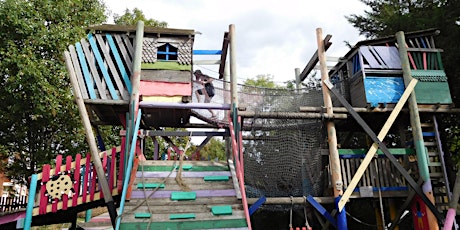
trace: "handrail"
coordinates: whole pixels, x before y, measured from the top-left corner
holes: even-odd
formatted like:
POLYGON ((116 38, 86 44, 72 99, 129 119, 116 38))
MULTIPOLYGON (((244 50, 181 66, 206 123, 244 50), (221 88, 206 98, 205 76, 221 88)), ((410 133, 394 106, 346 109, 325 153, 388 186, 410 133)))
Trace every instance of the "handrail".
MULTIPOLYGON (((229 127, 231 138, 232 150, 233 154, 234 162, 236 166, 236 173, 242 197, 243 206, 248 226, 248 230, 252 230, 250 218, 247 201, 245 190, 244 179, 244 172, 242 167, 243 165, 242 160, 243 162, 242 151, 242 143, 240 139, 239 144, 237 142, 234 129, 233 121, 230 114, 230 110, 229 113, 229 127), (238 153, 238 152, 241 152, 240 157, 238 153)), ((240 123, 241 119, 239 116, 238 123, 239 121, 240 123)), ((239 135, 240 137, 243 135, 239 135)))

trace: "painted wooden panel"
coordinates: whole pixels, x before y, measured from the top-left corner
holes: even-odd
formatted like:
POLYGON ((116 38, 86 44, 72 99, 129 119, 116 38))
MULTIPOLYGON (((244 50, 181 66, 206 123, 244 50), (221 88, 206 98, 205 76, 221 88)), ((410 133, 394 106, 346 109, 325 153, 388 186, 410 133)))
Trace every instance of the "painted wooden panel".
POLYGON ((140 95, 155 96, 191 96, 192 83, 177 83, 157 82, 141 81, 139 91, 140 91, 140 95))
POLYGON ((405 89, 404 84, 402 77, 377 77, 367 76, 364 80, 365 95, 367 103, 370 103, 372 107, 377 107, 379 103, 397 103, 405 89))
POLYGON ((364 58, 372 69, 401 69, 400 59, 399 57, 399 53, 396 47, 376 46, 360 46, 360 51, 364 58))
POLYGON ((147 102, 175 102, 177 103, 182 102, 183 96, 147 96, 143 95, 142 100, 142 101, 147 102))
MULTIPOLYGON (((135 190, 137 191, 132 191, 131 196, 131 198, 136 199, 142 199, 146 197, 146 196, 150 198, 170 198, 172 193, 176 192, 178 191, 174 191, 160 190, 153 192, 154 191, 149 191, 135 190)), ((222 189, 220 190, 199 190, 191 191, 196 193, 196 198, 209 197, 217 197, 228 196, 233 197, 231 196, 236 196, 236 193, 234 189, 222 189)))
POLYGON ((141 80, 148 81, 168 82, 185 83, 190 83, 192 79, 192 75, 191 71, 187 71, 165 70, 142 70, 141 73, 141 80))

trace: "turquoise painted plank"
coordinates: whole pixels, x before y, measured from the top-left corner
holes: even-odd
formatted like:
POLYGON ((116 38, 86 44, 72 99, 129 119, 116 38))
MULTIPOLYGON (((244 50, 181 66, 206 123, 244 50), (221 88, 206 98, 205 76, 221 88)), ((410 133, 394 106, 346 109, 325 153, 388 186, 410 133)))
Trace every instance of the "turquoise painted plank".
POLYGON ((92 50, 97 62, 100 69, 103 75, 107 85, 107 87, 113 100, 119 100, 119 98, 117 94, 113 84, 110 76, 104 64, 104 62, 101 55, 99 51, 96 43, 92 35, 93 34, 88 34, 88 40, 90 43, 92 50))
POLYGON ((86 85, 86 87, 89 93, 91 99, 97 99, 94 89, 93 81, 91 80, 91 76, 89 71, 84 53, 80 42, 77 42, 75 46, 78 54, 78 58, 80 62, 80 64, 84 77, 86 85))
POLYGON ((213 215, 232 215, 232 207, 229 205, 225 205, 221 206, 215 206, 211 207, 211 211, 213 215))
POLYGON ((204 179, 204 181, 227 181, 229 180, 229 176, 205 176, 204 179))
POLYGON ((143 189, 143 188, 147 189, 164 188, 165 188, 165 184, 163 182, 162 184, 158 183, 141 183, 137 184, 137 186, 138 189, 143 189))
MULTIPOLYGON (((182 165, 182 169, 184 170, 188 170, 192 169, 193 166, 191 165, 182 165)), ((175 169, 179 169, 179 165, 176 165, 175 169)))
POLYGON ((183 213, 179 214, 170 214, 169 220, 170 218, 170 220, 179 219, 192 219, 196 218, 196 215, 193 213, 183 213))
POLYGON ((170 197, 172 201, 173 200, 195 200, 196 198, 196 192, 172 192, 170 197))
POLYGON ((151 213, 135 213, 134 217, 137 218, 149 218, 151 217, 151 213))
POLYGON ((222 50, 193 50, 193 55, 218 55, 222 54, 222 50))
POLYGON ((123 62, 119 54, 118 50, 112 37, 110 34, 106 34, 106 37, 113 55, 115 59, 119 70, 121 74, 123 80, 126 86, 129 93, 131 94, 132 88, 132 87, 128 74, 125 69, 123 62))

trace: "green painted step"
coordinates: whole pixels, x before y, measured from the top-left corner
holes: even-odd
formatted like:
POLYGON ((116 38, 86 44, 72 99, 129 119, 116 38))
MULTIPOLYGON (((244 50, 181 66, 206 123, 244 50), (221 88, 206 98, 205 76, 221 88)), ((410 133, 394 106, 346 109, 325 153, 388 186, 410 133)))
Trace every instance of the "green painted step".
MULTIPOLYGON (((191 165, 182 165, 182 169, 184 170, 188 170, 192 169, 193 166, 191 165)), ((177 171, 179 168, 178 164, 175 168, 177 171)))
MULTIPOLYGON (((229 171, 229 167, 227 166, 193 166, 187 169, 184 167, 188 165, 184 165, 183 168, 184 170, 193 171, 229 171)), ((139 166, 137 170, 138 172, 142 171, 146 172, 151 171, 165 171, 169 172, 173 170, 178 168, 171 166, 161 166, 147 165, 145 166, 139 166)))
POLYGON ((149 223, 149 222, 122 222, 120 225, 120 229, 129 230, 148 229, 147 227, 151 227, 149 229, 178 229, 184 230, 203 229, 208 229, 231 228, 243 228, 247 227, 247 221, 243 218, 238 219, 228 219, 206 220, 197 220, 191 221, 185 220, 183 221, 177 220, 166 222, 157 222, 153 221, 149 223))
POLYGON ((227 181, 229 180, 229 176, 205 176, 204 179, 204 181, 227 181))
POLYGON ((163 184, 157 183, 138 183, 137 186, 138 189, 143 189, 143 188, 147 189, 164 188, 165 188, 165 184, 161 183, 163 184))
MULTIPOLYGON (((366 154, 368 151, 368 149, 338 149, 339 156, 340 155, 349 155, 362 154, 366 154)), ((404 148, 389 148, 390 153, 394 155, 412 154, 416 153, 414 149, 404 148)), ((384 152, 379 149, 377 152, 377 154, 382 155, 383 153, 384 152)))
POLYGON ((232 215, 232 207, 229 205, 226 205, 222 206, 213 206, 211 209, 212 214, 215 215, 232 215))
POLYGON ((170 220, 179 219, 193 219, 197 216, 193 213, 183 213, 179 214, 170 214, 169 218, 170 220))
POLYGON ((172 192, 171 195, 171 200, 195 200, 196 198, 196 192, 172 192))
POLYGON ((151 217, 151 213, 135 213, 134 217, 137 218, 149 218, 151 217))

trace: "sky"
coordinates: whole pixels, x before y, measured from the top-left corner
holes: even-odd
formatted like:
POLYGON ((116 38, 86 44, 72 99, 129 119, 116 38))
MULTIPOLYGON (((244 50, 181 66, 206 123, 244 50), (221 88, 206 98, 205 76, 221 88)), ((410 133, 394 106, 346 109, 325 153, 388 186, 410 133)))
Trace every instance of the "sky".
MULTIPOLYGON (((362 15, 368 7, 358 0, 323 0, 319 1, 303 0, 234 0, 230 1, 208 0, 105 0, 106 5, 111 12, 111 17, 115 14, 122 15, 126 9, 139 8, 147 18, 167 22, 169 28, 182 29, 191 29, 202 33, 195 36, 194 49, 199 50, 221 50, 224 32, 228 31, 230 23, 235 25, 237 74, 238 82, 243 83, 246 78, 253 78, 261 74, 272 75, 275 82, 281 84, 286 81, 295 79, 295 68, 300 68, 301 72, 317 49, 316 28, 322 28, 323 38, 328 34, 332 35, 331 41, 332 45, 326 53, 327 57, 342 57, 349 51, 344 42, 346 41, 353 45, 366 38, 359 36, 359 32, 346 20, 345 16, 353 14, 362 15)), ((199 68, 211 76, 217 76, 216 69, 212 66, 199 66, 193 68, 199 68)), ((216 60, 220 57, 212 56, 205 59, 216 60)), ((110 17, 108 23, 112 23, 114 18, 110 17)))

